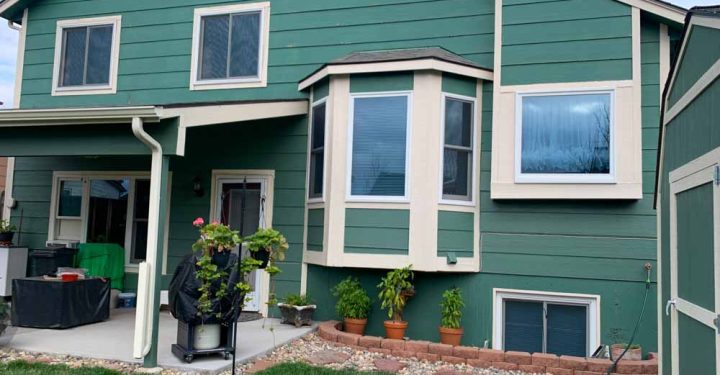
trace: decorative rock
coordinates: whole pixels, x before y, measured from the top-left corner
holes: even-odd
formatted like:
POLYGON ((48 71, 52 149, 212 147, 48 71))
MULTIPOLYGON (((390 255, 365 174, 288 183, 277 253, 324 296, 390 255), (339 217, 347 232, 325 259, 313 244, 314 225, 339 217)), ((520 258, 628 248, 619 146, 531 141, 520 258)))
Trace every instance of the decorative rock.
POLYGON ((341 363, 346 361, 351 357, 348 354, 336 351, 330 350, 325 350, 313 354, 312 356, 308 358, 309 362, 315 365, 325 365, 335 363, 341 363))
POLYGON ((392 373, 398 372, 406 367, 406 365, 396 360, 388 359, 378 359, 373 362, 378 371, 385 372, 394 372, 392 373))
POLYGON ((273 361, 267 360, 257 360, 249 369, 245 370, 245 373, 249 374, 253 374, 267 369, 271 367, 275 364, 273 361))

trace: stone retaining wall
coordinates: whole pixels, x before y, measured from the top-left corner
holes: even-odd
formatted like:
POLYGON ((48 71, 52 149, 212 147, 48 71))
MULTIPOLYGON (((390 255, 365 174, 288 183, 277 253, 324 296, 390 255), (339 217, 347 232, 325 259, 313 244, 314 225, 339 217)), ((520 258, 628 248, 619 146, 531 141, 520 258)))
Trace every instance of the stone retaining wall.
MULTIPOLYGON (((599 359, 568 356, 559 356, 550 354, 507 351, 461 346, 455 346, 425 341, 385 339, 380 337, 355 335, 341 331, 341 323, 336 321, 329 321, 320 324, 318 330, 319 336, 325 340, 342 344, 358 349, 401 357, 411 357, 432 362, 437 361, 443 361, 455 364, 465 364, 476 367, 487 368, 491 367, 506 370, 517 370, 532 373, 547 373, 555 375, 604 375, 612 362, 608 359, 599 359)), ((621 360, 618 364, 615 374, 629 374, 658 375, 657 355, 651 352, 648 360, 635 361, 631 360, 621 360)))

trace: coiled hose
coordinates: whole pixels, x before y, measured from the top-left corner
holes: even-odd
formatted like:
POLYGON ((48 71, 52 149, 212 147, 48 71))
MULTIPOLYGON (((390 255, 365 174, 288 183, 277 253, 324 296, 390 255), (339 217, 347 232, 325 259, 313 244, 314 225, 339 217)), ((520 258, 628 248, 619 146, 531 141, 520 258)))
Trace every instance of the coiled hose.
POLYGON ((644 267, 646 271, 645 290, 641 311, 634 328, 632 334, 626 347, 620 355, 613 362, 611 366, 607 369, 606 375, 609 375, 615 371, 618 362, 620 361, 630 348, 633 343, 643 317, 646 308, 646 304, 650 290, 651 284, 651 280, 650 278, 652 266, 647 262, 644 267))

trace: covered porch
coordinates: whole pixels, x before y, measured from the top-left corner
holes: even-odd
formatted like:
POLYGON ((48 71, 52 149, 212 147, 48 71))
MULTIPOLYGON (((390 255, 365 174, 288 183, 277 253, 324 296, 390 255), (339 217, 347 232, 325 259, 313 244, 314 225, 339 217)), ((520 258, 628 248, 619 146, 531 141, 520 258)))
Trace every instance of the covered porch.
MULTIPOLYGON (((166 107, 128 107, 43 110, 13 110, 0 112, 0 155, 10 157, 12 174, 6 199, 6 217, 20 227, 16 243, 31 248, 42 248, 46 243, 72 241, 81 243, 113 242, 125 251, 123 292, 137 292, 137 310, 114 312, 108 321, 61 331, 19 329, 10 346, 29 351, 54 351, 44 344, 48 339, 32 340, 40 334, 62 341, 64 337, 78 337, 77 351, 93 349, 87 355, 103 358, 105 352, 125 360, 143 360, 145 367, 172 366, 171 343, 175 342, 176 323, 170 314, 158 310, 176 265, 190 253, 197 234, 191 223, 197 217, 233 220, 226 211, 229 207, 225 199, 239 183, 257 190, 256 213, 247 220, 258 220, 255 226, 272 226, 285 234, 290 244, 287 258, 273 288, 278 295, 300 292, 303 237, 302 204, 304 198, 307 131, 307 101, 290 101, 166 107), (98 184, 123 188, 120 214, 97 220, 93 214, 98 206, 94 188, 98 184), (78 209, 69 216, 60 211, 68 207, 60 192, 73 192, 74 183, 76 193, 68 202, 75 202, 78 209), (95 233, 97 228, 109 228, 107 232, 95 233), (95 338, 104 345, 93 345, 95 338)), ((267 316, 267 307, 263 302, 270 292, 269 278, 261 271, 255 284, 255 304, 251 309, 267 316)), ((272 333, 253 328, 255 323, 241 323, 239 337, 246 336, 245 328, 259 336, 265 334, 272 339, 272 333)), ((258 350, 272 348, 258 344, 246 352, 238 345, 238 357, 250 358, 258 350)), ((289 339, 303 332, 290 329, 285 337, 289 339)), ((201 358, 192 365, 203 366, 201 358)), ((234 220, 246 220, 236 215, 234 220)))

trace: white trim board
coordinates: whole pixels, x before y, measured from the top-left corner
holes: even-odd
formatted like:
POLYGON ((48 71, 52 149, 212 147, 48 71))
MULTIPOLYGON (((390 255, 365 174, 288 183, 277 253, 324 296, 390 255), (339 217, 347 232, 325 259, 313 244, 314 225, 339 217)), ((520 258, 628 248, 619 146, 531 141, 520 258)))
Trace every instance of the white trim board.
MULTIPOLYGON (((195 8, 193 22, 193 32, 191 58, 190 90, 233 89, 267 87, 267 80, 269 41, 270 2, 261 2, 243 3, 211 7, 195 8), (221 15, 229 15, 239 13, 253 13, 260 12, 259 38, 258 77, 233 77, 222 79, 199 79, 201 50, 202 18, 206 16, 221 15)), ((231 54, 229 48, 227 53, 231 54)))
POLYGON ((542 291, 493 288, 493 312, 492 319, 493 335, 492 333, 493 340, 492 349, 504 350, 504 300, 540 301, 561 304, 583 305, 587 307, 587 356, 590 356, 595 349, 601 344, 601 327, 600 310, 601 297, 597 295, 569 293, 542 291))
POLYGON ((113 94, 117 93, 118 70, 120 49, 121 27, 122 16, 118 15, 113 16, 64 20, 57 21, 56 30, 54 59, 51 96, 86 95, 92 95, 113 94), (64 51, 63 34, 63 30, 67 28, 99 26, 105 25, 109 25, 113 26, 110 58, 109 73, 109 82, 106 84, 88 84, 73 86, 60 86, 60 73, 64 51))
POLYGON ((693 84, 693 85, 672 107, 666 110, 662 125, 667 125, 685 109, 689 105, 720 76, 720 58, 693 84))
POLYGON ((22 24, 18 41, 16 63, 15 82, 13 102, 13 108, 20 108, 20 104, 22 92, 22 87, 24 67, 25 46, 27 35, 27 29, 28 9, 26 8, 23 13, 22 24))

